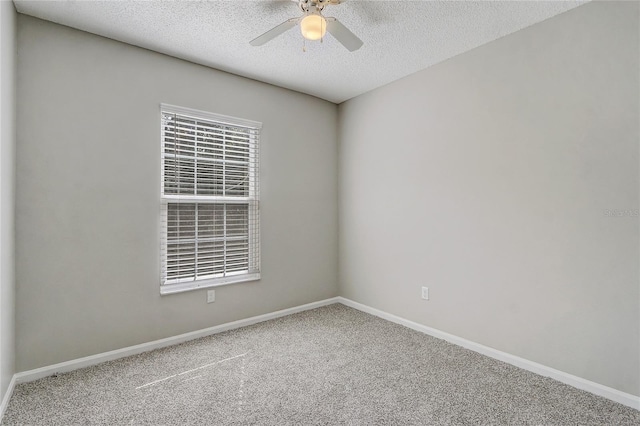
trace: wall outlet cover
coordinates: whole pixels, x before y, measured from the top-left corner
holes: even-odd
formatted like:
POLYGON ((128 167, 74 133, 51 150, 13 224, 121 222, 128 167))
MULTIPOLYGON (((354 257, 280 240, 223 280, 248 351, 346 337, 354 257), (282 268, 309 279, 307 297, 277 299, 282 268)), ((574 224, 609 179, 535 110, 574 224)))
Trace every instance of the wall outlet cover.
POLYGON ((422 299, 429 300, 429 291, 428 287, 422 287, 422 299))

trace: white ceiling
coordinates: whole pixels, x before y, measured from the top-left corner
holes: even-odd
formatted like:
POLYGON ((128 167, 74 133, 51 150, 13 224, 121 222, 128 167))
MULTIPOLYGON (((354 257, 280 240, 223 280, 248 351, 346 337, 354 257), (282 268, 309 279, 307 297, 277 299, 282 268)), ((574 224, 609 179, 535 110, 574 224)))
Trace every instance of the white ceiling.
POLYGON ((250 47, 249 41, 287 19, 301 14, 297 4, 289 0, 245 1, 241 0, 123 1, 46 1, 14 0, 18 12, 44 19, 211 67, 312 95, 337 103, 341 102, 511 33, 583 4, 584 1, 372 1, 349 0, 325 7, 324 16, 334 16, 365 42, 363 47, 351 53, 328 34, 322 42, 306 42, 306 52, 302 51, 303 39, 297 27, 260 47, 250 47))

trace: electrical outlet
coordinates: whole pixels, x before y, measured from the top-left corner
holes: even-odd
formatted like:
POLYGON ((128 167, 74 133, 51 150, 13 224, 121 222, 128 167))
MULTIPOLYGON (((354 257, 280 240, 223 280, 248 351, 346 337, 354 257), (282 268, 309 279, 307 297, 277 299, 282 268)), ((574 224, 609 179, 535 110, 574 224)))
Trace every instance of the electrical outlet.
POLYGON ((422 287, 422 299, 427 300, 429 300, 429 291, 428 287, 422 287))
POLYGON ((215 302, 215 290, 208 290, 207 293, 207 303, 211 303, 215 302))

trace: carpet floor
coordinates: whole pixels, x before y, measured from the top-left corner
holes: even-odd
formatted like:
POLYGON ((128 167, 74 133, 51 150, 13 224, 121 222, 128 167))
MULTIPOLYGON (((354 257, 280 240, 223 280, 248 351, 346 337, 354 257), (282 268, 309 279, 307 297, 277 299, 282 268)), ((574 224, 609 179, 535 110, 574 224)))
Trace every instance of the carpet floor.
POLYGON ((334 425, 640 425, 640 412, 597 396, 339 304, 335 304, 176 345, 16 386, 3 420, 4 425, 334 425))

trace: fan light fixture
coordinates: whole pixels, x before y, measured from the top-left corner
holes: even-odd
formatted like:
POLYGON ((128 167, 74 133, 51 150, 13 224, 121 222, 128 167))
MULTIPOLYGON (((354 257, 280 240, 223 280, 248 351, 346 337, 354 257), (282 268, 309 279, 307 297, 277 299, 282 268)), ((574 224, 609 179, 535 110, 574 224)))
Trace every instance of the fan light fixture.
POLYGON ((300 25, 301 32, 304 38, 308 40, 319 40, 325 36, 327 27, 325 18, 321 15, 317 13, 312 13, 307 15, 301 20, 300 25))
MULTIPOLYGON (((326 6, 331 5, 337 5, 345 0, 292 0, 297 3, 303 16, 291 18, 274 27, 265 33, 250 41, 250 45, 255 46, 261 46, 294 27, 299 25, 304 41, 309 40, 313 41, 318 40, 322 40, 327 32, 336 40, 347 49, 352 52, 359 49, 364 43, 346 27, 334 17, 329 16, 325 17, 322 13, 326 6)), ((303 42, 303 51, 305 51, 305 45, 303 42)))

